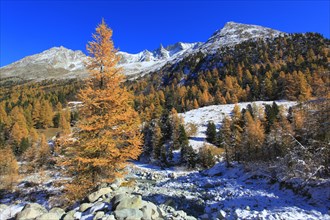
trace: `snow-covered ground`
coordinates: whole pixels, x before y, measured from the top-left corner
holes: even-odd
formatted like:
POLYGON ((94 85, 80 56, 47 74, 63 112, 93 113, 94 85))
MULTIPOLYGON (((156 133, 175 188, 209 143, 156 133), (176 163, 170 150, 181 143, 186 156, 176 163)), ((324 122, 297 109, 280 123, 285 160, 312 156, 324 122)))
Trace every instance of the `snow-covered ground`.
MULTIPOLYGON (((198 149, 203 146, 205 142, 207 125, 209 121, 213 121, 218 129, 219 128, 225 116, 230 116, 236 104, 227 104, 225 105, 213 105, 200 108, 189 111, 188 112, 179 114, 184 120, 185 124, 191 123, 196 124, 198 128, 196 135, 190 139, 190 143, 194 149, 198 149)), ((251 102, 237 103, 241 110, 249 105, 249 104, 258 106, 259 107, 263 107, 267 104, 272 106, 273 101, 259 101, 255 102, 251 102)), ((297 102, 289 101, 276 101, 276 104, 285 110, 289 110, 287 109, 297 104, 297 102)))
POLYGON ((64 188, 63 183, 71 179, 62 176, 58 170, 48 170, 44 171, 34 172, 30 174, 26 174, 20 178, 17 186, 12 192, 6 191, 0 191, 0 204, 6 204, 10 205, 17 204, 17 208, 22 208, 26 203, 35 202, 40 204, 47 208, 49 208, 62 205, 59 199, 63 192, 64 188))
POLYGON ((303 220, 308 219, 330 219, 329 211, 330 205, 329 200, 325 194, 322 200, 315 204, 309 199, 300 195, 295 194, 292 190, 283 187, 278 183, 273 181, 265 175, 251 171, 244 170, 243 166, 236 164, 231 168, 227 168, 224 163, 220 162, 210 169, 202 172, 193 171, 191 172, 179 172, 173 175, 169 175, 174 170, 162 170, 154 166, 150 166, 139 163, 135 163, 134 167, 137 179, 141 177, 141 173, 145 173, 152 174, 157 173, 158 178, 151 184, 144 182, 137 184, 136 192, 142 194, 143 197, 157 204, 169 204, 177 209, 181 209, 189 214, 202 219, 299 219, 303 220), (140 169, 142 172, 136 172, 140 169))
MULTIPOLYGON (((181 209, 191 215, 204 219, 330 219, 329 211, 330 205, 329 181, 320 182, 319 186, 310 191, 310 198, 295 192, 289 187, 274 180, 266 170, 260 169, 248 169, 242 165, 234 164, 232 168, 227 168, 223 162, 218 163, 212 168, 203 172, 195 171, 188 171, 176 168, 162 169, 153 165, 148 165, 136 162, 132 168, 131 177, 135 175, 135 179, 148 179, 153 181, 149 183, 143 182, 138 185, 137 192, 142 194, 142 196, 158 204, 169 204, 177 209, 181 209)), ((197 125, 198 129, 197 134, 190 140, 190 144, 196 149, 202 146, 205 142, 205 133, 208 121, 213 121, 216 125, 219 128, 224 117, 231 114, 235 104, 227 105, 216 105, 204 107, 180 114, 183 118, 185 123, 193 123, 197 125)), ((265 104, 271 105, 273 102, 260 102, 250 103, 238 103, 239 109, 246 108, 248 104, 264 107, 265 104)), ((277 105, 287 111, 289 107, 296 105, 296 102, 280 101, 276 101, 277 105)))
MULTIPOLYGON (((136 180, 137 184, 130 190, 135 193, 141 194, 144 200, 173 207, 177 210, 184 210, 187 214, 192 215, 200 219, 314 219, 330 219, 330 181, 326 180, 316 183, 314 188, 309 191, 309 197, 300 195, 304 193, 295 192, 289 187, 274 180, 269 173, 262 169, 250 169, 239 164, 233 164, 232 168, 227 168, 223 162, 217 163, 213 168, 204 171, 188 170, 182 167, 161 168, 157 166, 133 161, 126 178, 136 180)), ((58 205, 54 199, 60 196, 62 188, 60 181, 64 179, 56 172, 48 172, 35 176, 27 176, 18 187, 19 192, 0 197, 0 203, 11 204, 9 211, 14 214, 20 211, 26 202, 37 202, 48 208, 58 205)), ((224 116, 231 114, 235 105, 230 105, 217 105, 205 107, 180 114, 186 123, 195 123, 198 127, 197 134, 189 141, 195 149, 205 144, 205 132, 208 121, 212 120, 219 129, 224 116)), ((272 102, 256 102, 254 103, 238 103, 240 108, 246 108, 248 104, 260 106, 267 104, 271 106, 272 102)), ((296 102, 279 101, 275 102, 286 109, 297 104, 296 102)))

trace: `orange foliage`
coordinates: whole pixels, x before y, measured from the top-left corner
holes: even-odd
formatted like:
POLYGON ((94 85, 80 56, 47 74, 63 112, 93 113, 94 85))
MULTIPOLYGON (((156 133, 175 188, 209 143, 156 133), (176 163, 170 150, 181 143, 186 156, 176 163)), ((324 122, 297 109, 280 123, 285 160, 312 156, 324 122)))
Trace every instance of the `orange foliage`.
MULTIPOLYGON (((120 176, 129 159, 137 159, 141 152, 141 147, 142 139, 140 131, 140 122, 138 114, 133 108, 133 95, 123 86, 124 76, 116 66, 119 59, 111 39, 112 31, 103 20, 102 22, 96 29, 96 33, 93 35, 94 41, 88 43, 87 48, 90 54, 90 58, 87 63, 87 68, 91 74, 90 78, 86 82, 86 87, 79 92, 79 99, 84 103, 79 110, 80 119, 77 125, 79 131, 73 135, 77 140, 67 148, 67 154, 69 158, 65 164, 68 165, 70 171, 75 174, 75 178, 67 189, 73 194, 77 193, 82 194, 92 189, 87 187, 83 190, 74 190, 76 185, 79 189, 81 185, 88 186, 94 186, 103 182, 113 181, 116 177, 120 176)), ((75 194, 73 197, 78 198, 75 194)))

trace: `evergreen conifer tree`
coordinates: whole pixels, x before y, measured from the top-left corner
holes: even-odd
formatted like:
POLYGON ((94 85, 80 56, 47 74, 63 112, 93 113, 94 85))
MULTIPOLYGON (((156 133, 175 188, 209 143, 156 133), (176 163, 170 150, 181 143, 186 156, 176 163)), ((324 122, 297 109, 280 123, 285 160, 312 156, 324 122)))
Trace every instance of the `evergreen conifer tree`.
POLYGON ((215 124, 211 121, 209 122, 208 123, 206 133, 206 139, 209 143, 216 144, 216 138, 217 134, 216 132, 216 128, 215 124))

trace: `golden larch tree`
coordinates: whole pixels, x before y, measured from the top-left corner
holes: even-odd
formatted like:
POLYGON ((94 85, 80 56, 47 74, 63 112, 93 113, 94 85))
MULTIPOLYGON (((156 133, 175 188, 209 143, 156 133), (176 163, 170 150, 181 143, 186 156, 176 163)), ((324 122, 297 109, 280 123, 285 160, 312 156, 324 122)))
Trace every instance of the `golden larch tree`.
POLYGON ((39 147, 38 152, 36 156, 36 163, 37 163, 39 167, 46 166, 49 161, 51 156, 51 152, 50 147, 48 144, 47 140, 44 134, 43 133, 40 137, 39 147))
POLYGON ((0 189, 12 189, 14 185, 18 180, 18 175, 19 177, 18 171, 19 167, 16 159, 10 147, 6 147, 4 148, 0 148, 0 189))
POLYGON ((265 132, 261 122, 259 118, 255 117, 255 118, 252 117, 249 111, 248 110, 245 114, 245 127, 243 135, 243 143, 246 149, 245 160, 251 160, 260 159, 261 153, 261 149, 265 139, 265 132))
POLYGON ((62 133, 65 135, 70 134, 71 130, 70 129, 70 113, 68 109, 65 110, 60 113, 59 125, 59 129, 60 128, 62 133), (69 119, 69 120, 67 119, 68 117, 69 119))
POLYGON ((123 84, 125 78, 121 70, 116 66, 119 60, 112 39, 112 31, 102 19, 102 23, 97 26, 96 33, 92 35, 94 40, 88 43, 87 47, 90 57, 86 64, 87 68, 90 73, 90 77, 86 81, 86 87, 79 92, 78 97, 83 103, 79 110, 80 117, 77 124, 78 130, 73 136, 77 139, 68 148, 68 161, 64 164, 68 165, 70 171, 75 174, 74 179, 67 189, 73 194, 72 200, 82 196, 94 187, 102 182, 112 182, 117 177, 121 176, 128 160, 133 159, 137 159, 141 152, 141 148, 142 138, 140 130, 141 125, 138 114, 133 107, 133 95, 126 88, 123 84))

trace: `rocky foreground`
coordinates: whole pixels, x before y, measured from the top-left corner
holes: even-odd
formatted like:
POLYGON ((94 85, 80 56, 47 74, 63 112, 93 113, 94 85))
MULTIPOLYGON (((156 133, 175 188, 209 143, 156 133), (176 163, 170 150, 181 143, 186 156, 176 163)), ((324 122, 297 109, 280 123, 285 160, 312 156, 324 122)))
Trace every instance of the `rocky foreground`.
POLYGON ((141 195, 132 192, 133 188, 131 187, 120 187, 116 184, 111 184, 110 186, 106 186, 92 193, 74 209, 66 211, 60 208, 53 208, 49 210, 37 203, 20 204, 8 206, 3 204, 0 205, 0 220, 10 219, 23 220, 29 219, 44 220, 72 220, 76 219, 89 220, 96 220, 100 219, 105 220, 127 220, 132 219, 136 220, 138 219, 145 220, 168 219, 182 219, 193 220, 197 218, 189 216, 182 210, 176 210, 173 208, 164 204, 158 206, 151 202, 143 200, 141 195))
POLYGON ((202 171, 189 171, 177 168, 162 169, 156 166, 135 162, 128 170, 126 177, 111 184, 105 184, 89 195, 83 201, 78 201, 73 208, 66 210, 59 208, 60 204, 53 201, 61 194, 56 187, 52 189, 53 183, 38 184, 36 192, 42 191, 42 194, 36 194, 33 190, 25 187, 24 196, 17 196, 13 195, 0 200, 4 204, 0 205, 0 219, 61 219, 65 220, 76 219, 92 220, 97 219, 107 220, 122 219, 150 220, 155 219, 199 219, 203 220, 216 219, 330 219, 329 192, 330 181, 324 180, 306 188, 302 196, 302 191, 297 192, 280 183, 273 180, 269 173, 246 170, 242 165, 236 165, 231 168, 226 168, 225 164, 220 162, 211 169, 202 171), (41 190, 46 187, 48 191, 41 190))

